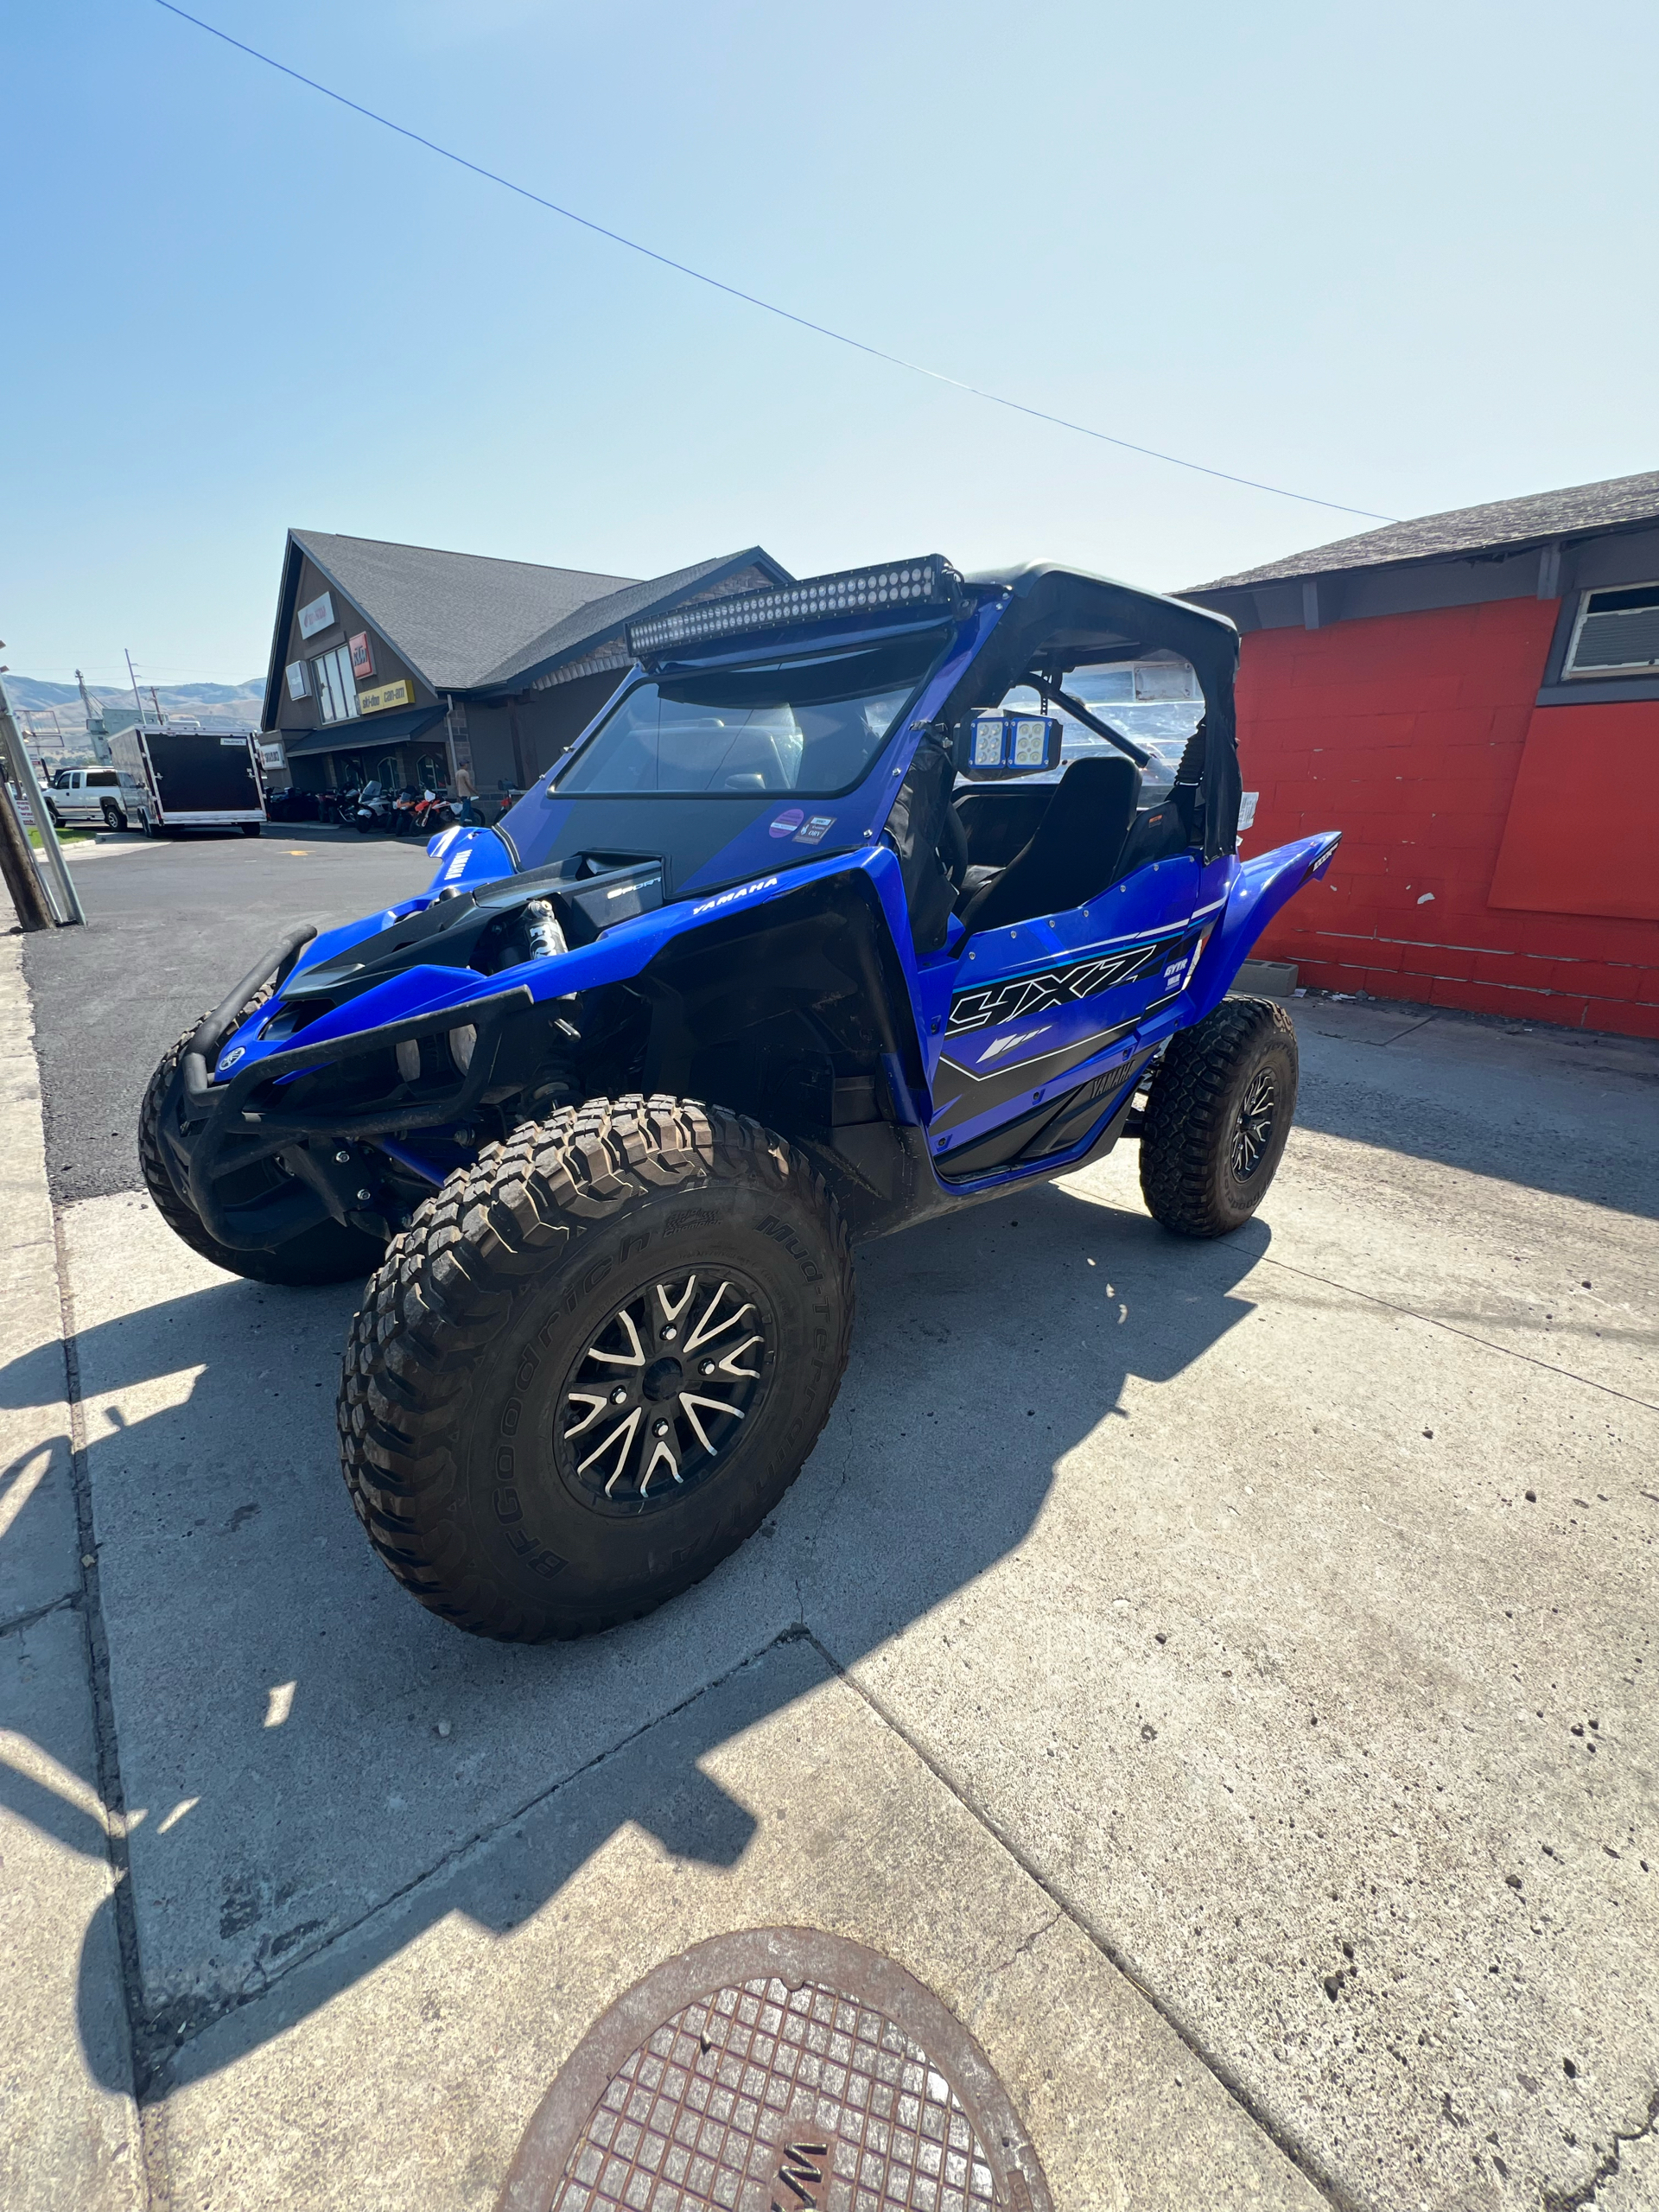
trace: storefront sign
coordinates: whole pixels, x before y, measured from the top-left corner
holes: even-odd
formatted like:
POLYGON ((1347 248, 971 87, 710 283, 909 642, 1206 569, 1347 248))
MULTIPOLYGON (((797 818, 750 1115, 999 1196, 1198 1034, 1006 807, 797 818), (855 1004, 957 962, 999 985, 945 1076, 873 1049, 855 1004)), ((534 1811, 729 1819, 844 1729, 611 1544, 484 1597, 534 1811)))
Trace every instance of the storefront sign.
POLYGON ((283 772, 286 766, 283 747, 280 741, 261 741, 257 748, 262 766, 269 772, 283 772))
POLYGON ((366 631, 353 635, 347 640, 353 677, 360 682, 372 678, 375 673, 369 637, 366 631))
POLYGON ((370 689, 359 690, 356 695, 359 715, 368 715, 389 709, 413 704, 411 686, 407 680, 401 679, 370 689))
POLYGON ((329 628, 335 620, 331 594, 325 593, 299 610, 297 620, 302 636, 309 639, 329 628))
POLYGON ((303 660, 297 660, 286 665, 285 674, 290 700, 299 702, 308 696, 308 683, 307 668, 303 660))

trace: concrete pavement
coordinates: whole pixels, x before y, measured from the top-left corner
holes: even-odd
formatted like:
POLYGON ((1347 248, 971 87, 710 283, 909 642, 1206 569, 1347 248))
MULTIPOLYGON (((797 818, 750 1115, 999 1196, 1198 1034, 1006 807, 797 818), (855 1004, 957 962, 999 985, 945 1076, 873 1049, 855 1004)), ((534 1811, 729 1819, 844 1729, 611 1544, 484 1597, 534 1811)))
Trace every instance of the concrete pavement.
MULTIPOLYGON (((1637 2207, 1649 2202, 1659 2056, 1652 1604, 1658 1525, 1653 1047, 1301 1001, 1302 1118, 1261 1219, 1222 1245, 1179 1245, 1140 1210, 1132 1147, 1080 1177, 866 1249, 854 1363, 820 1448, 769 1527, 705 1585, 648 1621, 580 1646, 529 1651, 474 1643, 414 1607, 367 1554, 334 1470, 331 1397, 351 1293, 282 1293, 223 1278, 175 1243, 130 1188, 72 1202, 60 1216, 94 1568, 67 1539, 73 1488, 39 1482, 0 1536, 0 1571, 41 1597, 66 1643, 34 1669, 0 1773, 34 1905, 3 1925, 37 1999, 32 2060, 10 2077, 33 2143, 95 2146, 60 2182, 36 2152, 4 2173, 8 2204, 488 2205, 548 2077, 590 2020, 661 1956, 721 1929, 800 1920, 877 1944, 941 1992, 998 2065, 1064 2206, 1637 2207), (111 1901, 109 1827, 131 1864, 129 1940, 111 1901), (106 1672, 68 1635, 102 1622, 106 1672), (100 1815, 118 1768, 125 1821, 100 1815), (143 2095, 134 2126, 128 2016, 143 2095)), ((20 1452, 67 1430, 62 1360, 39 1315, 10 1333, 1 1394, 20 1452)))

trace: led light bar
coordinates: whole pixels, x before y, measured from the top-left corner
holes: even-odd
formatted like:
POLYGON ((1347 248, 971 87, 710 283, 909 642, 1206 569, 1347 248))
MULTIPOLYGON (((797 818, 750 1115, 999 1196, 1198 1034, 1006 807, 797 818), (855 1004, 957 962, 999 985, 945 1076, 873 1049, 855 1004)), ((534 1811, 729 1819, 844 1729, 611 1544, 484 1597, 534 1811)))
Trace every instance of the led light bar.
POLYGON ((957 604, 958 573, 937 554, 898 563, 836 573, 775 588, 707 601, 626 626, 627 647, 635 657, 761 630, 853 614, 933 605, 954 610, 957 604))

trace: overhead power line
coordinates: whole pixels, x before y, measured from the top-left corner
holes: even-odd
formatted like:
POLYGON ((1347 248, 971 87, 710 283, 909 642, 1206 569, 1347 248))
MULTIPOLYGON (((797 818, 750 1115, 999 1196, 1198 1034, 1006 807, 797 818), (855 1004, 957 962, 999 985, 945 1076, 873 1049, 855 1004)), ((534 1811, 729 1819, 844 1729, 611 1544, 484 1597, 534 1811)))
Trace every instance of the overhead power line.
POLYGON ((677 260, 549 199, 323 84, 167 0, 155 0, 167 12, 358 115, 492 183, 605 239, 761 311, 884 363, 1028 417, 1164 463, 1260 492, 1382 522, 1394 522, 1396 518, 1274 485, 1165 452, 1068 419, 908 359, 796 313, 677 260))

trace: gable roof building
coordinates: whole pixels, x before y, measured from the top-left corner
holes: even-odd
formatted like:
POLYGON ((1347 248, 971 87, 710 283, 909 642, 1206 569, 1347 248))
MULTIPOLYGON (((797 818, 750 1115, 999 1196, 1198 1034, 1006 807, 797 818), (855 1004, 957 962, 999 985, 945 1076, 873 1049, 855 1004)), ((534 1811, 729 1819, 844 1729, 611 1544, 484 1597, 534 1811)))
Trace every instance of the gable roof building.
POLYGON ((1658 470, 1393 523, 1221 578, 1185 594, 1231 617, 1243 634, 1237 696, 1241 766, 1258 795, 1257 846, 1317 828, 1342 828, 1344 843, 1325 882, 1270 923, 1261 950, 1298 964, 1306 984, 1637 1036, 1659 1031, 1659 514, 1658 470))
MULTIPOLYGON (((1412 518, 1289 555, 1281 559, 1196 587, 1181 595, 1217 605, 1252 627, 1260 609, 1231 595, 1319 578, 1357 577, 1367 572, 1433 564, 1481 563, 1486 569, 1553 548, 1558 551, 1566 541, 1659 524, 1659 470, 1412 518)), ((1471 598, 1491 595, 1477 587, 1471 598)))
POLYGON ((757 545, 645 580, 304 530, 289 531, 265 690, 264 729, 281 741, 294 782, 302 788, 343 787, 376 773, 397 784, 437 782, 480 791, 524 787, 555 760, 602 705, 629 663, 625 636, 627 622, 727 592, 793 581, 788 570, 757 545))

